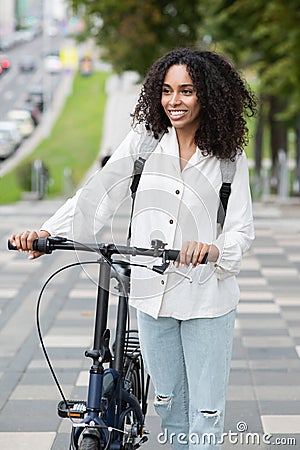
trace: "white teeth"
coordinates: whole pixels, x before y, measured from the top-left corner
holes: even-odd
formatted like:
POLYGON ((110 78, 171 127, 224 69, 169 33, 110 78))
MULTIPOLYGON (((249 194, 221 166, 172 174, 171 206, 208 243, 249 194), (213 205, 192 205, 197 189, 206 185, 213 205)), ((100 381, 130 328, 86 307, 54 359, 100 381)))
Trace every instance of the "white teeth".
POLYGON ((185 114, 186 111, 183 111, 178 110, 174 111, 169 111, 170 115, 173 116, 179 116, 185 114))

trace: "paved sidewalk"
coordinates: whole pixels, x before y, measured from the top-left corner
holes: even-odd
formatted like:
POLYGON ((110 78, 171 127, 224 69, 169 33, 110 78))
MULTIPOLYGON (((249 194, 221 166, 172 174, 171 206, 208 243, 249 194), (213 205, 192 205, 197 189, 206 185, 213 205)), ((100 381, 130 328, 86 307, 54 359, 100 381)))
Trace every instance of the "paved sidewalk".
MULTIPOLYGON (((271 435, 271 443, 280 438, 284 442, 295 439, 297 445, 287 444, 284 448, 300 448, 300 296, 300 206, 285 207, 256 204, 254 210, 257 237, 252 250, 245 259, 239 279, 241 297, 236 324, 233 357, 228 396, 226 422, 226 431, 242 432, 231 437, 231 441, 248 437, 244 429, 253 434, 247 438, 257 442, 265 432, 271 435)), ((57 201, 24 202, 14 205, 0 207, 0 214, 2 226, 0 244, 0 310, 0 450, 25 450, 38 444, 40 450, 67 450, 69 423, 56 417, 56 405, 60 398, 40 350, 36 334, 34 319, 37 294, 46 278, 55 270, 68 262, 76 260, 75 256, 59 252, 32 262, 19 253, 6 251, 7 238, 12 231, 36 227, 61 204, 57 201)), ((60 275, 47 291, 42 308, 42 328, 51 359, 66 395, 77 398, 85 398, 86 375, 83 371, 90 365, 83 357, 84 349, 90 346, 94 306, 95 286, 89 281, 89 276, 94 276, 93 270, 87 274, 81 270, 72 270, 60 275)), ((159 432, 159 423, 150 403, 147 425, 151 430, 151 441, 143 447, 154 450, 160 447, 156 442, 156 436, 159 432)), ((224 449, 241 448, 241 444, 230 445, 229 438, 225 442, 224 449)), ((248 445, 254 449, 268 448, 261 441, 260 445, 248 445)), ((120 234, 125 228, 125 218, 120 219, 120 234)), ((112 314, 116 309, 113 301, 112 314)))

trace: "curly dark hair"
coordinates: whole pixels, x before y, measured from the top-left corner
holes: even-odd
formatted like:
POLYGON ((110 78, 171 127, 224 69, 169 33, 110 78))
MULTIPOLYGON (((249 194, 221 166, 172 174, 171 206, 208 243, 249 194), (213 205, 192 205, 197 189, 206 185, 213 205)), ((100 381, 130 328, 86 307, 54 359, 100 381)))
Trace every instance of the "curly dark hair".
POLYGON ((199 127, 196 131, 194 141, 204 155, 213 155, 221 159, 226 158, 233 158, 248 142, 248 130, 245 118, 253 116, 256 111, 256 98, 248 86, 231 63, 223 56, 211 51, 204 51, 184 48, 173 50, 162 57, 153 64, 146 77, 137 103, 133 115, 133 126, 138 123, 143 123, 156 137, 163 131, 167 132, 171 124, 161 104, 162 88, 167 71, 172 65, 185 65, 194 85, 199 103, 201 107, 199 121, 199 127))

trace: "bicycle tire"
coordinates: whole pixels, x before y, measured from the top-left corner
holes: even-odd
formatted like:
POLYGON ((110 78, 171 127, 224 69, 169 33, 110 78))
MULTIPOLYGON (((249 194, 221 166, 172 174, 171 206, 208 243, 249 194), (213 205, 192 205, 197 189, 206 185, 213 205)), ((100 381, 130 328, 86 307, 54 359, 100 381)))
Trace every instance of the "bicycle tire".
POLYGON ((140 366, 138 360, 134 365, 133 369, 131 372, 131 387, 133 395, 137 398, 140 403, 141 399, 141 391, 140 372, 140 366))
POLYGON ((130 390, 128 391, 127 398, 123 397, 122 408, 123 413, 125 413, 122 423, 121 422, 120 427, 124 432, 121 447, 122 450, 133 450, 136 442, 139 437, 141 437, 140 430, 138 426, 136 425, 141 423, 141 418, 136 415, 134 403, 136 402, 136 407, 140 402, 141 395, 140 374, 140 367, 137 360, 130 371, 130 390), (125 433, 125 432, 129 432, 129 436, 125 433), (137 430, 134 433, 133 430, 137 430))
POLYGON ((123 364, 123 376, 127 383, 127 389, 129 385, 130 392, 141 402, 142 389, 141 386, 141 365, 140 361, 142 357, 141 354, 138 334, 138 330, 128 330, 126 338, 126 351, 125 358, 123 364))
POLYGON ((133 410, 134 409, 128 409, 128 411, 124 418, 122 428, 124 432, 122 440, 121 445, 121 449, 124 450, 133 450, 135 445, 138 438, 138 436, 134 436, 130 435, 128 438, 128 435, 124 433, 126 432, 131 434, 131 428, 135 426, 136 420, 136 416, 133 410))
POLYGON ((99 441, 97 437, 86 435, 85 437, 84 435, 79 445, 78 450, 100 450, 99 441))

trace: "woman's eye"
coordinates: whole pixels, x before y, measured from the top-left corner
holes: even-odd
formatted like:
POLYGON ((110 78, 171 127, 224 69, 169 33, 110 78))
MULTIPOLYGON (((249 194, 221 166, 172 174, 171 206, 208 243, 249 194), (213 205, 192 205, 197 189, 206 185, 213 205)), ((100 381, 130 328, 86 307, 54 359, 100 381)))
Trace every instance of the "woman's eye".
POLYGON ((182 92, 186 95, 190 95, 194 92, 190 89, 184 89, 182 92))
POLYGON ((163 87, 162 92, 166 94, 170 93, 170 89, 166 88, 164 88, 163 87))

